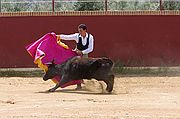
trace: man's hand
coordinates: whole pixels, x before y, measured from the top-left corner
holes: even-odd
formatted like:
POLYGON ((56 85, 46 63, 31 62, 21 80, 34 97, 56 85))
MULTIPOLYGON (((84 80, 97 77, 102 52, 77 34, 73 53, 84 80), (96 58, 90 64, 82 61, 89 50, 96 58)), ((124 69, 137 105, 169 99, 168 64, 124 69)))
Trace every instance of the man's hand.
POLYGON ((82 51, 78 50, 77 48, 76 51, 77 54, 82 56, 83 55, 82 51))
POLYGON ((61 35, 56 35, 57 37, 57 41, 61 41, 60 36, 61 35))

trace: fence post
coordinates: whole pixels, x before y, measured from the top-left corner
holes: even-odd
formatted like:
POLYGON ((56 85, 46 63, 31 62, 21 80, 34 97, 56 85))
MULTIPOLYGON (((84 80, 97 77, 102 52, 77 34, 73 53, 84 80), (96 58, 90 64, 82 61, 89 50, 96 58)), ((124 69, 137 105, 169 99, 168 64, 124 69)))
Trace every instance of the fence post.
POLYGON ((163 5, 162 0, 159 1, 160 5, 160 10, 163 10, 163 5))
POLYGON ((52 10, 54 13, 55 8, 54 10, 54 0, 52 0, 52 10))
POLYGON ((105 0, 105 11, 107 11, 107 0, 105 0))
POLYGON ((1 0, 0 1, 0 13, 1 11, 1 0))

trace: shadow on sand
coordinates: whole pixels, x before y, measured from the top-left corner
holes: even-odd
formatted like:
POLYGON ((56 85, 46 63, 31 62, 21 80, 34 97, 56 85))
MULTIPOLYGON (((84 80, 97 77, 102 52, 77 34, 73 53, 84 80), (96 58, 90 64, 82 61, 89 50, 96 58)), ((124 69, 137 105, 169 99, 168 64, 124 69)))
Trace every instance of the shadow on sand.
POLYGON ((43 91, 35 92, 38 93, 43 93, 47 94, 52 93, 59 93, 57 92, 63 93, 67 93, 80 94, 94 95, 117 95, 115 93, 111 92, 112 93, 107 92, 103 91, 105 92, 92 92, 91 90, 85 89, 78 90, 72 89, 61 89, 59 90, 54 91, 56 92, 43 91))

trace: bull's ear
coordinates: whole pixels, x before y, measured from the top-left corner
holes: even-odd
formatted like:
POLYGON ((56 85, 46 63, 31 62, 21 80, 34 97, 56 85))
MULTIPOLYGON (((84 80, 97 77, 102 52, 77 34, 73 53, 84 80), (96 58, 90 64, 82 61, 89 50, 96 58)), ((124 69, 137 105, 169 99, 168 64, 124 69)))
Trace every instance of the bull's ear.
POLYGON ((54 60, 53 58, 52 63, 52 65, 55 65, 54 60))

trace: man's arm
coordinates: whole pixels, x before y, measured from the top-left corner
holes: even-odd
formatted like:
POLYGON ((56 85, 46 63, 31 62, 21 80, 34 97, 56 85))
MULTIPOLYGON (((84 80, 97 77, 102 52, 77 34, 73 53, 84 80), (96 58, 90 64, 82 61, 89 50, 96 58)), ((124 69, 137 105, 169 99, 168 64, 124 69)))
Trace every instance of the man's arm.
POLYGON ((94 39, 92 35, 91 35, 89 39, 89 45, 87 49, 82 51, 83 54, 87 54, 93 51, 94 45, 94 39))
POLYGON ((64 40, 75 40, 77 43, 78 38, 78 34, 76 32, 75 34, 65 35, 63 34, 57 35, 58 38, 64 40))

